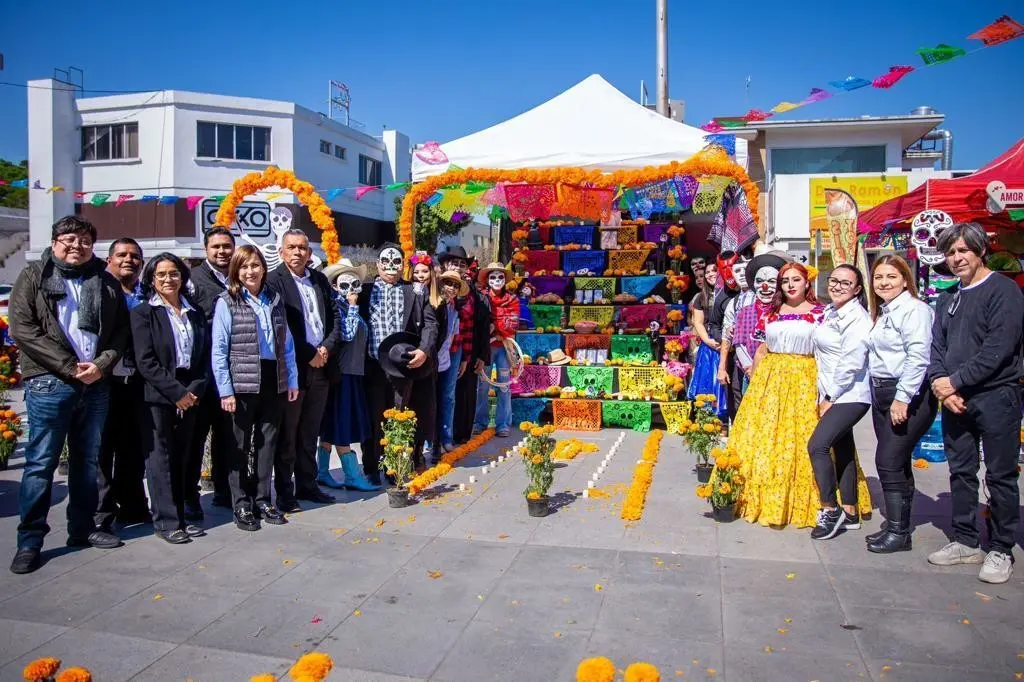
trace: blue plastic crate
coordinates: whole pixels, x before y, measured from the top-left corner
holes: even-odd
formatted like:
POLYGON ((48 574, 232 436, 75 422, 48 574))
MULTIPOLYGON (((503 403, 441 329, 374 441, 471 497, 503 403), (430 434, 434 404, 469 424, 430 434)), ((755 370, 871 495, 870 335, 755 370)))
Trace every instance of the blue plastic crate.
POLYGON ((554 244, 558 246, 562 246, 570 244, 593 245, 594 237, 594 225, 577 226, 573 225, 566 226, 554 226, 554 244))
POLYGON ((560 334, 549 334, 521 333, 516 335, 515 340, 524 354, 534 359, 540 355, 545 355, 557 348, 561 348, 562 344, 562 339, 560 334))
POLYGON ((513 398, 511 401, 511 424, 517 425, 524 421, 537 423, 548 402, 545 398, 513 398))
POLYGON ((646 297, 665 279, 665 275, 644 275, 642 276, 635 276, 623 277, 621 280, 621 288, 623 293, 631 294, 641 300, 646 297))
POLYGON ((603 250, 582 250, 578 251, 566 251, 562 253, 562 268, 566 276, 577 274, 584 270, 594 275, 602 275, 606 267, 606 252, 603 250))

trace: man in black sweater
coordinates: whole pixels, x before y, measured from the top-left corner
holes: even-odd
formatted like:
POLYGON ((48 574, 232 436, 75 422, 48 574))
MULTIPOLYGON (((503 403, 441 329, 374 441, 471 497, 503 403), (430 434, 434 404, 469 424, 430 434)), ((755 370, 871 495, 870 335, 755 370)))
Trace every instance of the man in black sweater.
POLYGON ((976 223, 960 223, 941 232, 937 247, 945 254, 947 267, 961 280, 958 288, 937 303, 928 376, 935 396, 941 401, 944 444, 949 465, 954 541, 929 556, 929 562, 936 565, 983 564, 978 579, 991 583, 1005 583, 1013 571, 1012 550, 1019 521, 1019 501, 1017 461, 1020 445, 1022 387, 1020 383, 1024 367, 1021 330, 1024 325, 1024 296, 1014 281, 986 268, 983 261, 990 248, 985 230, 976 223), (990 550, 987 555, 980 548, 980 538, 976 523, 978 497, 979 441, 983 443, 990 514, 988 518, 990 550))

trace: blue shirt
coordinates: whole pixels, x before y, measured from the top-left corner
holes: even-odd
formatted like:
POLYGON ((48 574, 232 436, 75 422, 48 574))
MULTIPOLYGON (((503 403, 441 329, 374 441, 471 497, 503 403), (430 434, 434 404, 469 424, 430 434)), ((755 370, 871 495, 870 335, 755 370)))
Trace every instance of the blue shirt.
POLYGON ((131 292, 123 293, 123 295, 129 312, 144 301, 140 282, 136 282, 131 292))
MULTIPOLYGON (((226 301, 218 298, 213 319, 212 340, 212 359, 214 378, 221 398, 234 396, 229 367, 229 355, 232 321, 230 310, 226 301)), ((275 336, 271 313, 270 299, 264 291, 257 297, 252 296, 247 290, 243 289, 243 297, 253 310, 256 317, 260 360, 276 360, 275 345, 275 336)), ((298 381, 293 339, 289 329, 285 326, 285 339, 284 358, 287 369, 287 382, 289 390, 298 390, 298 381)))

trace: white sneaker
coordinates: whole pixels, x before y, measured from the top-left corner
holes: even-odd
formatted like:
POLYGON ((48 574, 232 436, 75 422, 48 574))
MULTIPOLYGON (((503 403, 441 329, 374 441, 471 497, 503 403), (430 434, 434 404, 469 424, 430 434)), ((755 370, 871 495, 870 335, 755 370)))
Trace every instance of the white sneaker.
POLYGON ((954 541, 928 556, 928 562, 934 565, 943 566, 947 566, 963 564, 982 564, 985 560, 985 552, 978 548, 972 548, 954 541))
POLYGON ((995 584, 1001 584, 1007 582, 1011 576, 1013 571, 1013 562, 1011 556, 1002 552, 992 551, 986 557, 978 577, 983 582, 995 584))

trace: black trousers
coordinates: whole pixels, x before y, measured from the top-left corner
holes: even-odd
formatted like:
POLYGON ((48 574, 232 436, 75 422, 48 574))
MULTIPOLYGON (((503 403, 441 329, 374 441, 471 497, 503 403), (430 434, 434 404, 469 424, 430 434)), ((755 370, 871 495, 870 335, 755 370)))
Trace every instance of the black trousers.
POLYGON ((285 403, 283 419, 274 460, 274 484, 279 500, 294 500, 296 492, 302 494, 316 490, 317 465, 316 460, 317 441, 329 391, 329 383, 326 367, 318 368, 306 367, 305 386, 301 386, 297 400, 285 403))
POLYGON ((914 449, 921 438, 931 426, 937 413, 937 401, 925 383, 909 404, 907 422, 893 427, 890 416, 890 408, 895 399, 897 380, 876 380, 872 379, 872 419, 877 442, 875 462, 877 471, 883 490, 897 490, 905 494, 912 493, 915 488, 911 458, 914 449))
POLYGON ((1021 408, 1021 386, 1007 385, 972 394, 966 401, 966 412, 959 416, 944 408, 942 416, 943 439, 949 467, 952 504, 952 523, 955 539, 966 546, 979 547, 980 539, 976 523, 978 499, 979 442, 983 445, 990 513, 987 522, 992 550, 1011 555, 1019 522, 1018 457, 1020 446, 1021 408))
POLYGON ((286 394, 278 393, 276 361, 261 361, 261 375, 260 392, 256 394, 236 394, 236 410, 232 417, 234 447, 228 477, 234 509, 244 506, 251 508, 257 503, 271 503, 271 479, 279 429, 287 400, 286 394))
POLYGON ((730 423, 734 422, 742 401, 744 382, 746 377, 741 365, 736 359, 734 350, 731 350, 728 356, 726 368, 730 377, 730 384, 727 396, 728 400, 727 408, 730 423))
POLYGON ((187 465, 196 417, 196 408, 188 410, 180 414, 175 405, 151 404, 141 405, 139 412, 143 447, 146 454, 146 475, 150 494, 154 528, 159 531, 171 531, 185 527, 184 508, 187 492, 187 465))
POLYGON ((223 411, 219 395, 211 378, 211 385, 204 395, 200 396, 199 404, 192 410, 196 411, 192 438, 186 463, 186 501, 198 502, 199 486, 207 437, 212 431, 211 452, 211 475, 214 486, 215 497, 226 499, 231 497, 228 476, 232 454, 235 448, 231 416, 223 411))
POLYGON ((439 445, 437 423, 438 403, 437 392, 438 374, 436 368, 436 361, 431 357, 427 362, 433 364, 435 368, 428 376, 413 383, 410 398, 411 407, 417 414, 417 428, 413 453, 414 465, 418 467, 425 464, 423 449, 426 442, 431 442, 433 450, 432 456, 436 461, 441 455, 437 452, 439 445))
POLYGON ((138 376, 128 377, 110 377, 110 405, 99 452, 97 474, 98 502, 95 518, 96 526, 110 530, 117 516, 137 517, 146 514, 148 504, 143 484, 145 476, 145 453, 149 450, 143 448, 139 419, 139 411, 142 406, 143 383, 138 376))
POLYGON ((863 403, 839 403, 832 406, 819 421, 808 443, 808 449, 822 506, 833 507, 837 505, 837 485, 843 505, 854 506, 858 505, 856 452, 852 429, 868 411, 870 405, 863 403))
POLYGON ((394 382, 386 375, 378 362, 368 355, 364 370, 364 379, 367 395, 368 411, 372 426, 370 439, 361 443, 363 470, 368 475, 379 474, 382 451, 380 441, 383 437, 382 421, 384 413, 388 408, 409 406, 412 382, 394 382))

